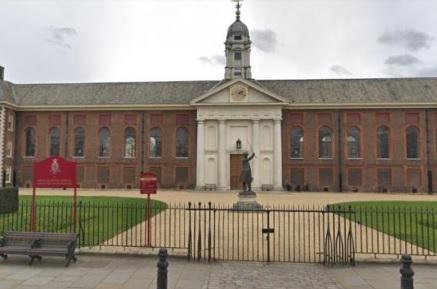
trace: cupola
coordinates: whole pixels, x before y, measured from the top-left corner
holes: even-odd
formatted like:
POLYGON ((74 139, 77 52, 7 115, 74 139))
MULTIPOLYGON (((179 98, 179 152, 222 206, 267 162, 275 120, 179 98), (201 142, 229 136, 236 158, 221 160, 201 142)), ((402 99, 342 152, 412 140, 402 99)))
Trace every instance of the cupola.
POLYGON ((234 79, 238 78, 247 79, 252 79, 250 62, 251 42, 248 28, 240 19, 241 12, 240 10, 241 6, 240 1, 242 0, 237 0, 236 11, 236 19, 234 23, 232 23, 228 29, 225 45, 226 60, 225 75, 225 79, 234 79))

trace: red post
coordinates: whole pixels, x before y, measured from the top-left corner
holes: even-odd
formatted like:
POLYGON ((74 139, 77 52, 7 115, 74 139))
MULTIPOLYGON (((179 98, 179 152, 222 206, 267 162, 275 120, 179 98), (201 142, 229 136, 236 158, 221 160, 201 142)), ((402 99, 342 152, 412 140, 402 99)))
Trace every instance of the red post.
POLYGON ((145 217, 145 246, 150 248, 151 244, 151 218, 152 214, 151 209, 151 199, 150 194, 157 194, 157 178, 155 174, 151 172, 142 173, 140 177, 140 183, 139 181, 140 189, 140 194, 147 194, 146 208, 145 217))
POLYGON ((36 231, 36 191, 35 186, 33 186, 33 190, 31 206, 31 231, 36 231))

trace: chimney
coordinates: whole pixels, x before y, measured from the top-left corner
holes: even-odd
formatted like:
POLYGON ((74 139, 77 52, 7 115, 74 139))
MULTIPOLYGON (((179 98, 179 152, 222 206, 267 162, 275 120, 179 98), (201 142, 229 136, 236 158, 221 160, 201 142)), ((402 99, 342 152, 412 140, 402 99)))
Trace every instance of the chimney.
POLYGON ((4 67, 0 66, 0 81, 3 81, 4 79, 4 67))

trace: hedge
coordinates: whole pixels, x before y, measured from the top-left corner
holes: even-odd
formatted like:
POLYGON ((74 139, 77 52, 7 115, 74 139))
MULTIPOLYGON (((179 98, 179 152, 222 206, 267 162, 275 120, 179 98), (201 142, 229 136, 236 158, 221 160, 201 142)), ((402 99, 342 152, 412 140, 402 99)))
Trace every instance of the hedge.
POLYGON ((0 188, 0 213, 9 213, 16 212, 18 209, 18 188, 16 187, 3 187, 5 188, 0 188))

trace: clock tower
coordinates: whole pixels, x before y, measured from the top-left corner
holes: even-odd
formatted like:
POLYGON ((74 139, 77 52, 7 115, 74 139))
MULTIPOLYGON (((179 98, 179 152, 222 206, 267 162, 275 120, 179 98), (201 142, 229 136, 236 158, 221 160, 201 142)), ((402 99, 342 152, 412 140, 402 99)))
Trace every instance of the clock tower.
POLYGON ((228 29, 225 45, 226 60, 225 75, 225 79, 252 79, 250 61, 251 44, 248 27, 240 20, 240 11, 241 5, 239 0, 237 0, 236 20, 228 29))

